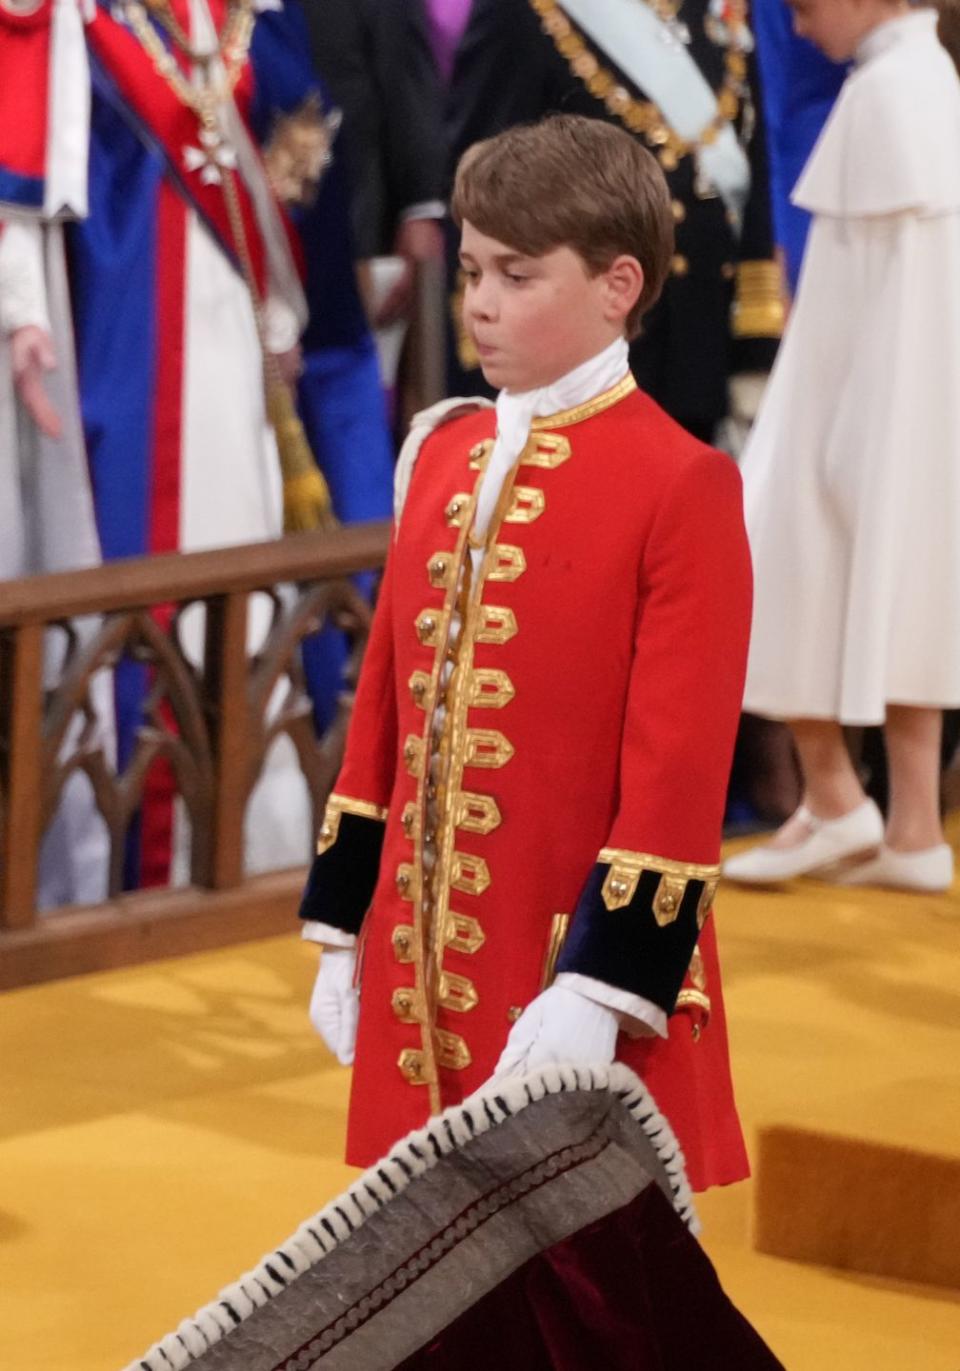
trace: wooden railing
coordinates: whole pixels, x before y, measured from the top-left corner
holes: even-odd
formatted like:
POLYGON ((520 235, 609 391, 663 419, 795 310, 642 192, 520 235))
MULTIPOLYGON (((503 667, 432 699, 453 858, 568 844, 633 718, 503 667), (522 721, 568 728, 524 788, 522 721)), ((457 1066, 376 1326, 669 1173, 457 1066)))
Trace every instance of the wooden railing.
POLYGON ((346 577, 382 566, 388 539, 387 524, 372 524, 229 549, 118 562, 82 572, 50 575, 0 584, 0 989, 293 928, 303 868, 253 877, 243 875, 244 813, 269 749, 282 733, 293 743, 317 819, 342 755, 349 699, 344 695, 329 731, 317 739, 298 648, 304 636, 332 620, 350 635, 354 675, 369 624, 369 609, 346 577), (41 840, 56 814, 68 779, 79 770, 88 777, 109 841, 109 899, 105 904, 37 913, 37 873, 41 840), (128 829, 141 804, 150 771, 162 757, 168 761, 190 822, 190 883, 184 888, 120 892, 128 829), (121 767, 99 728, 93 685, 124 660, 142 664, 149 684, 143 718, 121 767), (200 652, 186 650, 180 628, 184 610, 199 603, 205 607, 200 652), (260 644, 247 646, 250 600, 264 596, 269 604, 268 626, 260 644))

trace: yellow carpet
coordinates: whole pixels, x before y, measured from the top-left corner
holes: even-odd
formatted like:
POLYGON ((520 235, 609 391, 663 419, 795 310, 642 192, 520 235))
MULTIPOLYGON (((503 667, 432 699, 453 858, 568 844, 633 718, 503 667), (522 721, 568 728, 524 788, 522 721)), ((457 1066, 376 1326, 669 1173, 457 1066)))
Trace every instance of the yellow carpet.
MULTIPOLYGON (((346 1184, 352 1173, 340 1162, 347 1080, 314 1038, 304 1016, 316 955, 293 935, 244 947, 14 992, 0 998, 0 1365, 3 1371, 114 1371, 211 1296, 346 1184)), ((798 884, 786 895, 724 891, 720 915, 736 1080, 747 1128, 785 1124, 960 1157, 960 897, 924 900, 798 884)), ((793 1371, 960 1371, 960 1293, 787 1262, 752 1250, 750 1184, 701 1199, 706 1244, 729 1291, 793 1371)))

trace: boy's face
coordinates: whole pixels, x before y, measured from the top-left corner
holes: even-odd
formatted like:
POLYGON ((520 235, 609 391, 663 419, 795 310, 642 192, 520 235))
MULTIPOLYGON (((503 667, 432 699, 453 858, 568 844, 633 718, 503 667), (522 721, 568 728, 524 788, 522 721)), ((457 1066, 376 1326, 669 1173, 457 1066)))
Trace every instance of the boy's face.
POLYGON ((864 37, 879 24, 907 10, 909 6, 905 0, 858 0, 788 0, 793 16, 794 29, 798 36, 808 39, 834 61, 843 62, 852 58, 864 37))
MULTIPOLYGON (((514 248, 479 232, 472 224, 463 223, 460 258, 465 278, 463 322, 477 350, 483 374, 490 385, 517 393, 550 384, 601 351, 624 332, 625 313, 616 282, 616 263, 610 271, 591 277, 581 256, 565 245, 538 257, 526 256, 514 248)), ((642 286, 642 270, 635 264, 640 279, 628 309, 634 303, 642 286)))

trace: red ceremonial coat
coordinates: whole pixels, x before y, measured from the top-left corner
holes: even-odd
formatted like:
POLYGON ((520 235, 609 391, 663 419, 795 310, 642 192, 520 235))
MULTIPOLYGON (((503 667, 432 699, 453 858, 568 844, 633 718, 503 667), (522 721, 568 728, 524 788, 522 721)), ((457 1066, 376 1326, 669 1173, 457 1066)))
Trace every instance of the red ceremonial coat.
POLYGON ((716 886, 725 795, 739 713, 750 619, 751 577, 736 466, 680 429, 630 379, 579 408, 536 422, 489 525, 479 573, 462 577, 479 474, 492 448, 495 416, 487 409, 436 429, 421 451, 387 567, 360 682, 343 768, 331 797, 301 915, 359 933, 360 1020, 349 1122, 348 1161, 366 1166, 430 1114, 465 1097, 489 1077, 514 1021, 559 969, 587 975, 649 999, 671 1015, 668 1040, 619 1038, 617 1057, 639 1071, 677 1132, 696 1188, 744 1177, 746 1158, 733 1098, 711 903, 716 886), (446 727, 433 727, 442 704, 446 727))

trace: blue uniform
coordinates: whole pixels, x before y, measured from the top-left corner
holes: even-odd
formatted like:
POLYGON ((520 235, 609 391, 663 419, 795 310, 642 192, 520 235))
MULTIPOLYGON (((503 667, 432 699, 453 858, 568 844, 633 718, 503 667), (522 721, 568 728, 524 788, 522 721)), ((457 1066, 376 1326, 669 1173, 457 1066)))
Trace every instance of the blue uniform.
POLYGON ((846 75, 846 67, 830 61, 808 42, 794 35, 789 6, 782 0, 756 0, 752 10, 763 90, 776 241, 785 252, 791 291, 795 292, 811 216, 791 203, 790 195, 808 159, 846 75))

